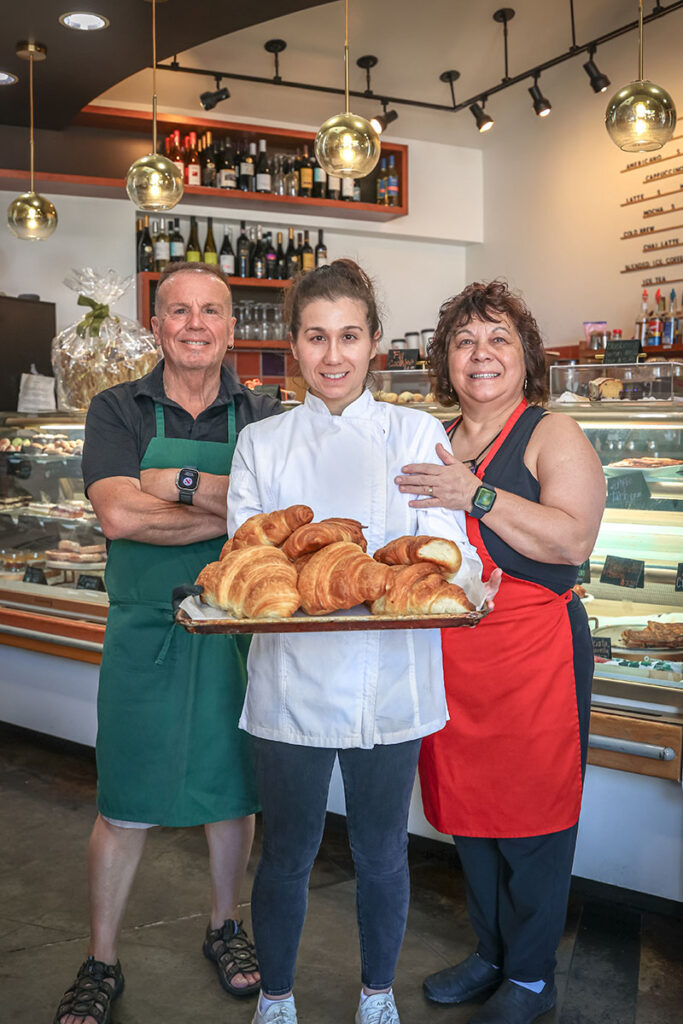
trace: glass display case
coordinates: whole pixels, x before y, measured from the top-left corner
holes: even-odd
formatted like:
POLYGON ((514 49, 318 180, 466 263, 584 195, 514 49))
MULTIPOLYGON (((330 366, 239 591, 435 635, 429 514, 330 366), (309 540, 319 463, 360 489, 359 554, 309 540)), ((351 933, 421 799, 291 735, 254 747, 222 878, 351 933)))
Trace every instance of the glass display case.
POLYGON ((550 367, 550 399, 559 403, 586 403, 635 402, 658 403, 663 401, 683 403, 683 363, 675 361, 660 362, 649 360, 644 362, 632 363, 577 365, 554 365, 550 367))

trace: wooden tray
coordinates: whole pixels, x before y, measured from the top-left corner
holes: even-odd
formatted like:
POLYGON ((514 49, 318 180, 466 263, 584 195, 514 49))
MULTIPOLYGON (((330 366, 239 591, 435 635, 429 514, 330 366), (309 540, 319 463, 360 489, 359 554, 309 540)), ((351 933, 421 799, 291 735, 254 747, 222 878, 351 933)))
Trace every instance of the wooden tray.
POLYGON ((176 614, 176 622, 184 627, 188 632, 202 634, 242 634, 318 632, 337 631, 369 631, 393 629, 436 629, 475 625, 488 614, 488 610, 470 612, 462 615, 406 616, 386 616, 366 614, 352 615, 338 613, 327 616, 310 616, 296 613, 292 617, 273 619, 241 619, 219 618, 212 620, 194 620, 181 607, 176 614))

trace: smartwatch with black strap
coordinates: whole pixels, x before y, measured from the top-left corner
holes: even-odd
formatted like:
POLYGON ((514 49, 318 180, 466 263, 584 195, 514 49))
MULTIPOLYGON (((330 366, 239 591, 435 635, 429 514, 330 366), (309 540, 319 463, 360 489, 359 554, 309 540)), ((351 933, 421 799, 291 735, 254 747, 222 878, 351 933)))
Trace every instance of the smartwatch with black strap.
POLYGON ((473 497, 472 502, 472 507, 470 514, 473 518, 480 519, 492 509, 498 493, 494 489, 482 484, 478 488, 473 497))
POLYGON ((198 489, 200 475, 197 467, 184 467, 179 470, 176 479, 176 484, 178 491, 178 501, 185 504, 192 504, 194 495, 198 489))

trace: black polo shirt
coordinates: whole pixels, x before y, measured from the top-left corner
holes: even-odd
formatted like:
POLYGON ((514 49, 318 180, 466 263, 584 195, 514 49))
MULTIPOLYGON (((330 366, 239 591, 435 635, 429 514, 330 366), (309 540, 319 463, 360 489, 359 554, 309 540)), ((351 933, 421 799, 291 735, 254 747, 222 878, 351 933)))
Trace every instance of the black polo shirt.
POLYGON ((166 396, 163 385, 163 359, 149 374, 135 381, 119 384, 96 395, 91 402, 86 419, 82 466, 85 489, 98 480, 116 476, 140 478, 140 464, 150 440, 156 435, 155 403, 159 403, 164 409, 165 433, 166 437, 225 443, 228 439, 227 406, 234 401, 237 432, 248 424, 283 411, 281 404, 269 396, 254 393, 240 383, 226 367, 221 367, 221 380, 217 397, 196 419, 178 404, 166 396))

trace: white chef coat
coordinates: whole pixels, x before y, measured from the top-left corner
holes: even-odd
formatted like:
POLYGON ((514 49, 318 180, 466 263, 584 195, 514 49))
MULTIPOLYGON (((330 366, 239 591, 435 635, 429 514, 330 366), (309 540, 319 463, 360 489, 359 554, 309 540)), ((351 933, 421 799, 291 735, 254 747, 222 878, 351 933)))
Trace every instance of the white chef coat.
MULTIPOLYGON (((466 537, 464 513, 437 508, 411 509, 411 495, 402 494, 393 480, 406 463, 437 462, 436 443, 451 449, 443 426, 428 413, 375 401, 367 389, 339 415, 332 415, 323 401, 307 393, 305 403, 290 412, 253 423, 241 429, 232 463, 228 496, 228 535, 250 516, 303 503, 314 509, 315 521, 333 516, 355 518, 363 524, 370 554, 398 536, 423 534, 455 539, 469 568, 481 577, 481 561, 466 537)), ((447 719, 439 630, 387 630, 380 631, 262 634, 253 637, 248 659, 248 688, 239 726, 257 737, 314 747, 363 748, 412 740, 442 729, 447 719)))

